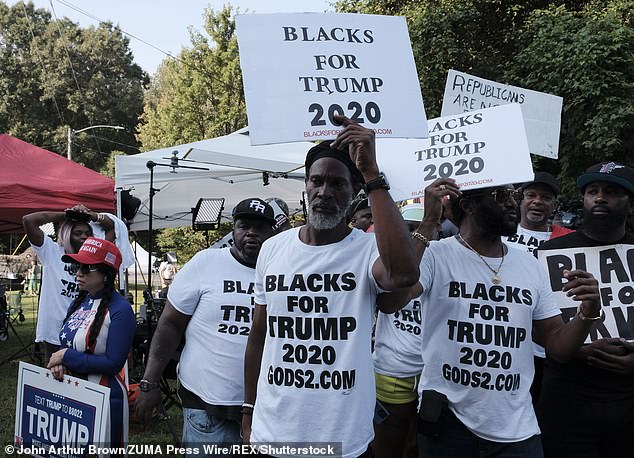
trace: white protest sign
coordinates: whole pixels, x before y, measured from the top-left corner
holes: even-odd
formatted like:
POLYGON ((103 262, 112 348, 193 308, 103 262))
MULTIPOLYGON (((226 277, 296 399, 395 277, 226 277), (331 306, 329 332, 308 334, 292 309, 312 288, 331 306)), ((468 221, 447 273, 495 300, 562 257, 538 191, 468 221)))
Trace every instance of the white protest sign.
POLYGON ((291 14, 258 14, 236 15, 236 22, 251 142, 255 145, 300 141, 333 139, 342 128, 334 123, 334 115, 341 114, 375 131, 377 137, 396 137, 427 138, 425 111, 405 19, 400 17, 352 14, 337 14, 295 13, 291 14))
POLYGON ((390 193, 395 201, 410 199, 423 196, 425 187, 438 178, 454 178, 459 186, 464 190, 531 181, 534 177, 519 104, 511 104, 458 115, 433 119, 428 122, 430 135, 429 139, 379 139, 376 146, 377 160, 379 166, 389 179, 391 188, 390 193))
POLYGON ((110 389, 106 387, 75 377, 65 376, 62 382, 54 380, 49 370, 20 361, 18 376, 15 425, 15 445, 20 448, 27 454, 38 457, 61 456, 72 458, 85 456, 91 445, 100 446, 109 441, 110 389))
POLYGON ((558 154, 563 99, 558 96, 503 84, 470 75, 450 69, 447 79, 441 112, 441 116, 457 115, 462 113, 505 104, 516 103, 521 104, 530 152, 534 154, 556 159, 558 154))
POLYGON ((550 250, 538 250, 538 259, 547 270, 551 287, 566 323, 576 315, 579 302, 573 300, 560 290, 567 281, 563 278, 563 270, 574 270, 579 269, 592 273, 599 283, 599 288, 601 303, 606 317, 593 325, 586 343, 602 338, 621 337, 630 340, 634 339, 634 282, 631 278, 634 274, 634 245, 611 245, 596 247, 586 247, 550 250))

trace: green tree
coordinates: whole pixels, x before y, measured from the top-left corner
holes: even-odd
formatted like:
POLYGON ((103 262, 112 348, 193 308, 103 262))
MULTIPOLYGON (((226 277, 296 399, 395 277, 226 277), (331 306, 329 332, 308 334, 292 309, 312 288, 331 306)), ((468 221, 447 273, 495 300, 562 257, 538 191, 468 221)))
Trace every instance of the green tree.
POLYGON ((133 132, 143 107, 143 90, 149 79, 138 65, 134 63, 128 40, 119 29, 106 22, 96 27, 81 28, 66 17, 54 22, 47 11, 34 8, 32 3, 17 3, 11 7, 0 1, 0 116, 0 130, 61 154, 66 154, 67 125, 77 130, 96 124, 119 125, 126 127, 128 131, 93 130, 73 138, 74 159, 96 170, 104 165, 111 151, 124 148, 127 153, 136 153, 138 144, 133 132))
MULTIPOLYGON (((170 228, 159 231, 156 236, 156 244, 160 253, 175 252, 181 266, 188 261, 198 252, 208 247, 205 234, 202 232, 196 232, 190 227, 179 227, 177 228, 170 228)), ((218 230, 208 232, 207 236, 210 243, 220 239, 232 230, 232 223, 222 223, 218 230)))
POLYGON ((149 150, 228 134, 246 125, 246 113, 234 20, 231 6, 226 6, 217 12, 212 9, 206 9, 204 13, 206 34, 190 31, 192 47, 184 49, 176 59, 166 59, 160 66, 147 94, 145 107, 139 132, 139 137, 143 143, 144 149, 149 150))

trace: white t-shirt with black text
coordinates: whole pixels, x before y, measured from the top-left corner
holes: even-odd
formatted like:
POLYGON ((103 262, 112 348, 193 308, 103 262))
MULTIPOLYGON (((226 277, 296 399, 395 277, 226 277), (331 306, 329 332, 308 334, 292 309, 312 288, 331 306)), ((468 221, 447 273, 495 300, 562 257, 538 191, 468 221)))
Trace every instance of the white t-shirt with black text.
POLYGON ((254 269, 239 263, 230 252, 230 248, 220 249, 207 249, 198 253, 176 274, 168 292, 168 299, 178 312, 192 316, 185 331, 186 343, 180 358, 179 369, 179 381, 188 390, 196 394, 208 404, 229 406, 242 404, 244 397, 244 355, 248 336, 251 327, 253 308, 254 269))
POLYGON ((372 265, 378 256, 374 235, 355 230, 339 242, 322 246, 310 246, 300 240, 298 227, 279 234, 264 243, 256 267, 256 304, 266 304, 268 321, 252 425, 251 442, 342 442, 344 458, 355 457, 364 453, 373 437, 373 418, 375 402, 375 390, 371 350, 373 312, 379 288, 371 273, 372 265))
MULTIPOLYGON (((508 249, 500 272, 501 284, 493 285, 491 272, 477 254, 465 247, 452 237, 431 244, 424 254, 421 266, 421 282, 423 286, 422 351, 425 364, 420 385, 421 389, 432 389, 447 395, 451 409, 470 431, 484 439, 497 442, 515 442, 524 440, 540 432, 536 419, 529 392, 534 373, 532 334, 532 321, 546 319, 560 314, 550 287, 546 272, 532 255, 518 250, 508 249)), ((492 267, 497 268, 502 258, 484 258, 492 267)))
POLYGON ((43 267, 40 297, 38 308, 38 315, 35 342, 47 342, 59 346, 59 333, 70 305, 79 292, 74 269, 72 263, 64 263, 61 259, 65 253, 64 248, 55 242, 48 236, 44 236, 44 240, 41 246, 31 245, 43 267))
POLYGON ((552 231, 535 231, 524 228, 519 224, 514 235, 506 237, 502 237, 503 241, 510 247, 524 251, 531 252, 536 249, 545 241, 549 240, 551 236, 552 231))
POLYGON ((406 378, 420 375, 423 365, 421 350, 421 301, 419 297, 409 302, 406 306, 394 313, 387 314, 379 311, 376 324, 375 339, 375 344, 373 356, 375 371, 380 374, 398 378, 406 378))

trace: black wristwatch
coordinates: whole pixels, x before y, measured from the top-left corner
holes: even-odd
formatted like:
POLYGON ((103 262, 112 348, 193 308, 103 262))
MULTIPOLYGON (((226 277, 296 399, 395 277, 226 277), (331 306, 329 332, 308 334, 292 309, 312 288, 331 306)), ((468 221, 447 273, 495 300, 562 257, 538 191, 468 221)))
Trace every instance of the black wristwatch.
POLYGON ((391 189, 389 183, 385 175, 381 172, 378 177, 369 181, 365 183, 364 188, 367 195, 373 190, 382 188, 387 190, 391 189))
POLYGON ((157 382, 151 382, 147 380, 144 379, 139 382, 139 389, 143 392, 148 392, 155 389, 159 387, 159 383, 157 382))

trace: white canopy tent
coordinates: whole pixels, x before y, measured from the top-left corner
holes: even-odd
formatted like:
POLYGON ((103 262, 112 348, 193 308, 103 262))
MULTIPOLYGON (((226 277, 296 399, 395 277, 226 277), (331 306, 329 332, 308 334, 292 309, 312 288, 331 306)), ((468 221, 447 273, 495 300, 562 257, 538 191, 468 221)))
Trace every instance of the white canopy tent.
POLYGON ((157 268, 153 267, 158 264, 158 259, 154 256, 152 256, 152 266, 148 266, 148 261, 149 259, 148 252, 140 245, 135 241, 132 242, 132 249, 135 254, 135 263, 128 268, 128 282, 131 284, 137 284, 142 285, 147 284, 148 276, 149 272, 153 272, 152 285, 160 285, 160 280, 157 273, 157 268))
POLYGON ((130 190, 131 195, 141 200, 141 205, 131 224, 130 230, 148 230, 150 171, 146 164, 151 161, 160 165, 154 167, 153 187, 157 190, 153 203, 153 229, 191 225, 192 221, 191 209, 195 207, 200 198, 225 198, 223 216, 229 218, 235 205, 243 199, 251 197, 279 197, 287 202, 291 212, 301 209, 301 200, 304 187, 304 173, 303 164, 306 152, 314 145, 308 142, 255 146, 251 146, 247 127, 229 135, 128 156, 116 156, 115 188, 122 191, 130 190), (167 167, 177 157, 179 166, 201 167, 209 170, 167 167))

